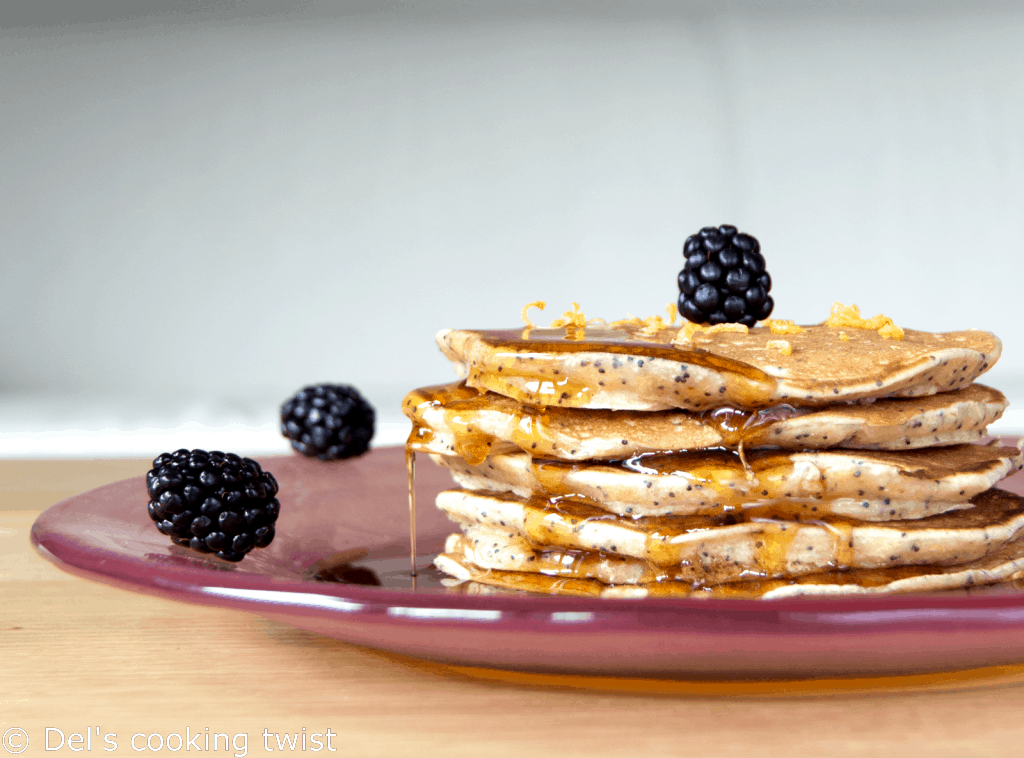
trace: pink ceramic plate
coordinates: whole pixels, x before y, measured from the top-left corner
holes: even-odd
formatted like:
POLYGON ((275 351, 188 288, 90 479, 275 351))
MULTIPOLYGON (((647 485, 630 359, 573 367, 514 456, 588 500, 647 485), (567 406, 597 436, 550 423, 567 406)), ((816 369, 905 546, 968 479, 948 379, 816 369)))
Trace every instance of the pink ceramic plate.
MULTIPOLYGON (((330 554, 356 548, 367 548, 370 558, 395 557, 398 574, 407 562, 408 531, 405 463, 402 449, 384 447, 352 461, 328 464, 295 456, 261 460, 281 482, 282 511, 276 541, 234 565, 177 548, 155 529, 146 512, 147 496, 143 478, 128 479, 71 498, 48 509, 35 523, 31 538, 41 554, 69 572, 119 587, 188 602, 236 608, 356 644, 446 663, 540 671, 664 677, 830 677, 840 675, 881 675, 1024 663, 1024 591, 1009 587, 984 592, 858 599, 724 600, 606 600, 516 595, 477 597, 451 593, 438 586, 395 589, 304 580, 307 567, 330 554)), ((421 458, 419 477, 419 544, 425 565, 452 528, 432 504, 432 494, 450 485, 447 474, 421 458)), ((1004 481, 1003 487, 1024 495, 1024 475, 1004 481)))

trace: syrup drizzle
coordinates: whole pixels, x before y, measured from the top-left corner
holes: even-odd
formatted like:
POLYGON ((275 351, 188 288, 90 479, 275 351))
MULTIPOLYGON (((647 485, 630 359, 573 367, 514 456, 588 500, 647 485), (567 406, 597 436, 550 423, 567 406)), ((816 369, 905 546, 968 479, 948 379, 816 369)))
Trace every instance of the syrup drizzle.
POLYGON ((415 483, 415 451, 407 444, 405 449, 408 483, 409 515, 410 549, 411 574, 413 581, 413 587, 415 589, 417 573, 417 563, 416 559, 417 553, 416 512, 415 483))
POLYGON ((771 578, 784 576, 790 569, 790 548, 802 530, 821 528, 835 537, 830 568, 837 570, 849 568, 854 556, 852 547, 847 547, 855 521, 836 517, 811 521, 790 520, 791 516, 787 509, 768 506, 742 509, 722 515, 649 517, 625 520, 583 501, 572 498, 546 498, 534 497, 524 504, 524 530, 530 542, 542 549, 558 548, 576 553, 589 551, 585 546, 596 534, 590 527, 601 521, 612 522, 635 534, 635 543, 643 548, 643 557, 650 570, 660 573, 699 563, 703 542, 691 538, 702 536, 710 538, 716 528, 747 523, 758 527, 732 539, 755 542, 755 562, 763 576, 771 578))

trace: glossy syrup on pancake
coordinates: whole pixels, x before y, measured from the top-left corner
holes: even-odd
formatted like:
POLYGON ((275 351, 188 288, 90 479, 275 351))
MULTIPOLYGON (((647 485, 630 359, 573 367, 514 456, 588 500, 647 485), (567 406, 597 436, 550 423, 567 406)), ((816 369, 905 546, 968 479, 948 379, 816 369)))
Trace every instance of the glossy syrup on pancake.
POLYGON ((585 550, 541 547, 516 561, 492 564, 486 554, 502 537, 497 531, 478 534, 471 529, 468 533, 451 535, 436 562, 443 570, 459 579, 507 589, 604 597, 776 597, 815 594, 841 595, 899 591, 945 591, 1003 582, 1002 587, 986 588, 984 592, 1006 591, 1006 586, 1024 574, 1024 545, 1019 541, 1009 543, 989 555, 964 563, 941 565, 911 565, 846 571, 827 569, 769 578, 759 570, 746 571, 723 582, 707 576, 708 581, 694 582, 685 571, 659 570, 630 558, 585 550))
POLYGON ((835 403, 893 397, 915 397, 964 388, 997 361, 1002 345, 994 335, 980 331, 937 333, 901 330, 899 339, 888 338, 874 331, 820 325, 802 327, 799 333, 786 335, 787 351, 776 350, 777 340, 769 327, 757 327, 741 332, 715 333, 696 342, 678 342, 680 327, 666 326, 653 331, 629 326, 588 326, 584 329, 444 330, 437 335, 438 344, 470 386, 487 389, 527 403, 579 408, 648 411, 675 407, 696 411, 727 405, 752 410, 783 404, 820 407, 835 403))
MULTIPOLYGON (((789 509, 765 506, 706 516, 674 517, 652 517, 629 520, 629 528, 642 535, 644 559, 652 573, 652 581, 676 577, 679 571, 695 564, 692 543, 679 541, 681 537, 700 535, 713 529, 744 524, 756 525, 761 536, 756 542, 755 573, 764 577, 776 577, 787 569, 787 553, 801 526, 789 509)), ((527 538, 549 561, 558 556, 571 559, 568 565, 577 569, 573 574, 579 577, 589 551, 580 545, 580 533, 590 524, 602 521, 622 523, 621 519, 589 504, 571 497, 535 498, 525 501, 524 531, 527 538)), ((801 523, 825 528, 835 539, 833 568, 844 569, 850 566, 852 554, 852 530, 857 521, 835 517, 823 517, 801 523)), ((601 552, 615 554, 615 546, 601 552)))
MULTIPOLYGON (((905 565, 950 565, 982 559, 1016 540, 1024 530, 1024 498, 992 488, 972 500, 972 509, 931 517, 878 524, 834 516, 795 519, 768 506, 718 516, 623 519, 573 499, 525 499, 503 493, 478 494, 463 490, 448 490, 438 495, 438 505, 467 534, 493 531, 493 537, 482 541, 488 555, 501 561, 481 564, 482 569, 508 569, 507 560, 520 554, 555 548, 591 551, 674 573, 676 578, 703 584, 718 584, 759 575, 776 579, 827 570, 888 568, 905 565), (509 542, 499 549, 498 542, 509 542)), ((620 579, 626 583, 636 583, 637 577, 620 579)))
MULTIPOLYGON (((452 384, 426 387, 409 392, 403 402, 403 411, 414 424, 406 445, 417 452, 439 452, 430 445, 435 442, 437 431, 424 422, 424 413, 429 409, 442 413, 444 430, 450 435, 452 452, 474 466, 482 463, 497 442, 508 442, 536 457, 564 457, 570 460, 576 449, 558 449, 558 443, 551 440, 554 431, 570 438, 592 436, 595 428, 606 427, 614 432, 617 422, 628 412, 603 410, 589 411, 519 403, 504 396, 468 387, 464 381, 452 384), (509 432, 503 440, 481 428, 480 415, 499 408, 508 420, 509 432)), ((751 411, 730 407, 722 407, 687 414, 686 419, 693 427, 712 430, 707 444, 687 447, 712 447, 739 448, 759 434, 763 428, 782 419, 791 418, 811 412, 784 404, 757 411, 751 411)), ((680 411, 656 411, 642 414, 648 418, 632 417, 637 423, 650 424, 662 420, 678 423, 680 411)), ((665 450, 673 447, 667 439, 665 450)))
POLYGON ((770 503, 787 506, 793 515, 844 515, 867 521, 886 521, 918 518, 967 507, 965 502, 1021 467, 1021 454, 1017 448, 971 445, 903 451, 861 451, 841 450, 805 451, 753 450, 745 457, 726 450, 684 451, 634 456, 624 460, 583 462, 533 458, 518 450, 512 453, 494 453, 481 465, 474 466, 455 456, 430 454, 434 460, 450 470, 459 486, 476 491, 509 491, 519 495, 574 496, 621 517, 709 515, 770 503))
POLYGON ((979 384, 955 391, 917 398, 880 399, 872 403, 844 403, 823 408, 799 408, 784 403, 754 412, 728 406, 697 412, 684 410, 642 411, 567 408, 522 403, 502 395, 469 387, 463 382, 414 389, 406 395, 401 409, 414 425, 410 443, 419 452, 456 455, 476 466, 492 451, 507 452, 517 448, 534 457, 576 461, 609 460, 658 451, 769 447, 818 449, 833 448, 900 450, 974 442, 983 438, 988 424, 999 418, 1008 403, 1002 393, 979 384))
POLYGON ((652 359, 679 365, 673 382, 683 384, 689 379, 691 367, 713 370, 724 378, 721 391, 754 408, 767 406, 777 383, 768 374, 746 363, 726 358, 703 349, 683 349, 670 344, 674 332, 664 331, 651 335, 636 329, 592 326, 582 331, 538 328, 479 331, 479 340, 493 351, 496 372, 470 364, 467 382, 470 386, 484 388, 526 403, 575 407, 585 406, 608 383, 599 376, 608 370, 602 367, 602 360, 608 360, 608 368, 618 369, 622 363, 634 364, 639 370, 652 359), (554 368, 550 373, 534 366, 548 357, 583 354, 596 353, 607 357, 593 360, 597 376, 587 381, 554 368))

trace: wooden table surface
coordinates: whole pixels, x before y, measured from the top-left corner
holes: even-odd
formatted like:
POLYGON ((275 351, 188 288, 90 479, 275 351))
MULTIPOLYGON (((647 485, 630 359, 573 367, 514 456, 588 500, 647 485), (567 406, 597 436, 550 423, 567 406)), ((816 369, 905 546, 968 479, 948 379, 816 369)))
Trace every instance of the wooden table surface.
POLYGON ((499 756, 515 754, 684 756, 1013 756, 1024 754, 1024 667, 900 679, 736 684, 568 678, 449 668, 378 653, 235 611, 181 604, 111 588, 67 575, 38 556, 29 544, 30 525, 45 507, 72 494, 148 470, 146 460, 0 461, 0 731, 15 750, 27 734, 30 741, 24 755, 68 755, 74 752, 137 754, 130 741, 147 754, 164 739, 177 748, 175 733, 195 737, 188 755, 203 748, 206 735, 226 733, 233 744, 215 743, 221 756, 301 752, 303 729, 307 738, 305 754, 330 752, 324 735, 318 752, 312 736, 332 733, 330 747, 344 756, 499 756), (278 738, 299 735, 293 751, 278 738), (91 727, 91 752, 84 738, 91 727), (67 742, 77 732, 84 741, 67 742))

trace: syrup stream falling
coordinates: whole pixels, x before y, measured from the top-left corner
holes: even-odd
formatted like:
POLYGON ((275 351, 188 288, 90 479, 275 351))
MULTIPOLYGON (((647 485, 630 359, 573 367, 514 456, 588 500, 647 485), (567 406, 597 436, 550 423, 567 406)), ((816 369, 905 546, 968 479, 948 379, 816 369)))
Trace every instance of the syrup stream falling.
POLYGON ((415 586, 417 573, 416 558, 417 553, 416 538, 415 495, 415 452, 406 446, 406 458, 408 481, 408 487, 410 530, 410 553, 411 575, 413 579, 413 589, 415 586))

